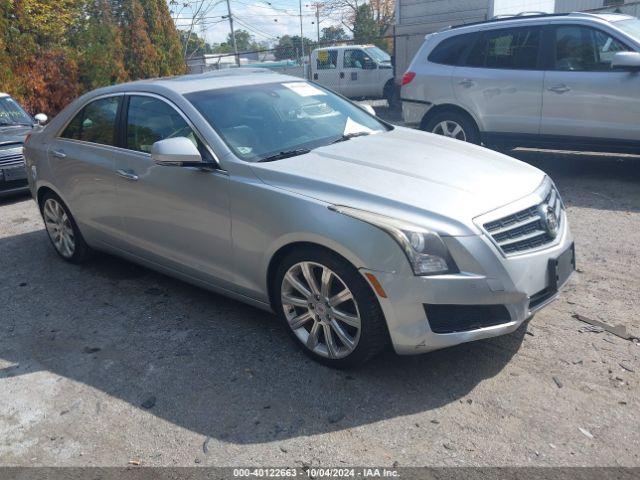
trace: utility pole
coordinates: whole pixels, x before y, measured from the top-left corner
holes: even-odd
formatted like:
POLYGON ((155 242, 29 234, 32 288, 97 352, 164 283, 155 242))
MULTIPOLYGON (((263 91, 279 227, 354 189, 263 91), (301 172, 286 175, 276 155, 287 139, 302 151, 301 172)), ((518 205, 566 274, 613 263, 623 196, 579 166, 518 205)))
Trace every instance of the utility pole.
POLYGON ((316 17, 317 35, 317 39, 318 45, 320 42, 320 3, 315 3, 314 5, 316 8, 316 17))
POLYGON ((226 0, 227 5, 228 9, 228 16, 231 36, 232 40, 232 44, 234 52, 236 64, 239 68, 240 65, 240 61, 238 53, 236 41, 233 24, 233 19, 230 4, 230 0, 226 0))
POLYGON ((304 46, 303 27, 302 6, 302 0, 299 0, 299 9, 300 29, 301 49, 302 56, 301 57, 301 64, 305 54, 304 46))

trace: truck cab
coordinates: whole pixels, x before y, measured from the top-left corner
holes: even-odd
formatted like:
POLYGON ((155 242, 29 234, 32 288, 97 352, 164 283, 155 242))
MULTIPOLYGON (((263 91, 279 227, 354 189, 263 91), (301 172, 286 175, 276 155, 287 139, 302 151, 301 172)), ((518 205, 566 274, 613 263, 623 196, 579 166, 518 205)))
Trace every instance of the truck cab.
POLYGON ((328 88, 349 98, 384 98, 391 99, 394 92, 393 68, 390 56, 380 48, 373 45, 348 45, 318 48, 311 53, 310 66, 310 79, 328 88))

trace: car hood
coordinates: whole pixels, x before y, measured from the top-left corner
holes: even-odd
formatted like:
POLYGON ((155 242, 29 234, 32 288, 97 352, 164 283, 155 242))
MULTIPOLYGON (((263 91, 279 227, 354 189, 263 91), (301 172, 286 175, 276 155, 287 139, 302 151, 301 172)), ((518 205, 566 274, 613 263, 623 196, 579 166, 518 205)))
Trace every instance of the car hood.
POLYGON ((23 143, 26 136, 28 134, 32 131, 32 127, 28 126, 0 126, 0 145, 8 143, 23 143))
POLYGON ((445 235, 471 235, 480 233, 473 222, 473 218, 515 201, 533 192, 544 180, 544 173, 536 168, 502 154, 464 142, 406 128, 396 128, 391 131, 353 139, 313 150, 307 154, 277 161, 252 164, 256 175, 265 183, 335 205, 343 205, 398 218, 431 228, 445 235))

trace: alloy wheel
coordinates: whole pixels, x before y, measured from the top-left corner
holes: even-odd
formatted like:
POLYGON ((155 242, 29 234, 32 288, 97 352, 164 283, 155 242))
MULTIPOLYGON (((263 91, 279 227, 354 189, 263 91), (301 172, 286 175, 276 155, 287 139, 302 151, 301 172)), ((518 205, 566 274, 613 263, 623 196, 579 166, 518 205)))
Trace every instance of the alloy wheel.
POLYGON ((462 126, 456 122, 451 120, 445 120, 436 124, 433 129, 432 133, 464 141, 466 141, 466 135, 462 126))
POLYGON ((286 319, 297 338, 311 351, 321 356, 332 359, 343 358, 352 353, 357 347, 361 332, 361 320, 356 300, 350 289, 336 273, 324 265, 312 262, 300 262, 291 266, 284 276, 281 287, 281 302, 286 319))
POLYGON ((75 251, 75 238, 73 228, 70 220, 64 209, 59 202, 52 198, 48 198, 45 202, 43 209, 43 217, 47 231, 56 249, 63 257, 68 258, 72 257, 75 251))

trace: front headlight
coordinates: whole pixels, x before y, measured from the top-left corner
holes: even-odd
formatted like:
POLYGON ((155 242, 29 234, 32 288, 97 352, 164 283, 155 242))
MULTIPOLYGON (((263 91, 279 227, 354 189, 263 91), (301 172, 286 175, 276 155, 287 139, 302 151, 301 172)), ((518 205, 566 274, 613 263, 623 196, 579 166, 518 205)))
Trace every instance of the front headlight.
POLYGON ((358 219, 382 229, 390 235, 402 248, 413 270, 414 274, 420 276, 449 273, 457 270, 446 246, 438 234, 422 227, 399 220, 366 211, 343 206, 331 206, 330 209, 339 213, 358 219))

